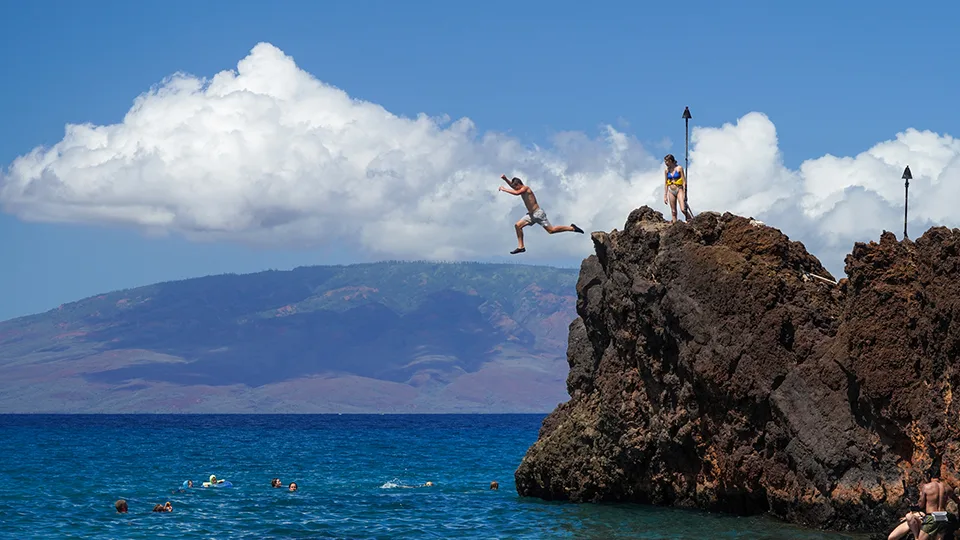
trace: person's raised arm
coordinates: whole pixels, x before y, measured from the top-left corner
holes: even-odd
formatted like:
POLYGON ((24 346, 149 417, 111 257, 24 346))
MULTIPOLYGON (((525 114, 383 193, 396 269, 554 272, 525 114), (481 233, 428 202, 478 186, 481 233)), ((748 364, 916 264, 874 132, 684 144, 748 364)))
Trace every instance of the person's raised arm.
MULTIPOLYGON (((520 195, 523 191, 526 186, 521 186, 521 189, 515 190, 508 188, 504 188, 503 186, 499 186, 499 191, 503 191, 512 195, 520 195)), ((512 187, 511 180, 507 178, 505 174, 500 176, 506 183, 512 187)))

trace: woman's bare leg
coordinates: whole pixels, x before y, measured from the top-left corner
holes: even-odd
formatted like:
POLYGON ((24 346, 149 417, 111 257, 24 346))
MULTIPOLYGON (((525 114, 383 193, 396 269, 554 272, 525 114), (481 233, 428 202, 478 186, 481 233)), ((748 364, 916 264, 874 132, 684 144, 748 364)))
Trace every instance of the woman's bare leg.
POLYGON ((671 223, 677 223, 677 194, 674 194, 672 190, 668 190, 668 197, 669 205, 671 209, 671 213, 672 219, 671 223))

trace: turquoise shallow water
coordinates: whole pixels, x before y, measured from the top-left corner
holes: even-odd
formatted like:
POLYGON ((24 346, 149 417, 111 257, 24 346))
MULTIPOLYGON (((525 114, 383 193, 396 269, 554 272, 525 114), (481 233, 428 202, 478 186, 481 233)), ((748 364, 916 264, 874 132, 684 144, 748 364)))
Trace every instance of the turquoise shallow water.
POLYGON ((0 534, 5 538, 638 538, 642 539, 699 538, 806 539, 853 537, 800 529, 763 517, 744 518, 646 506, 554 503, 517 496, 512 475, 527 449, 536 439, 542 415, 52 415, 0 415, 0 534), (211 474, 232 481, 234 488, 176 490, 185 479, 202 482, 211 474), (300 485, 297 493, 269 487, 273 477, 300 485), (117 498, 128 499, 129 514, 118 515, 112 506, 117 498), (154 503, 172 502, 173 513, 151 513, 154 503), (498 491, 488 490, 491 479, 501 483, 498 491), (433 487, 402 488, 429 482, 433 487))

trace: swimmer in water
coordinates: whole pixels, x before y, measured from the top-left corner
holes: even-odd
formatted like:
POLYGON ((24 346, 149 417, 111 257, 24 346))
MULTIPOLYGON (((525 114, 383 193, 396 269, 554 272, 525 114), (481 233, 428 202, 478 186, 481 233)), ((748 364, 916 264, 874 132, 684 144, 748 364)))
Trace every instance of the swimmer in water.
POLYGON ((211 475, 208 482, 206 482, 202 483, 203 487, 211 487, 224 482, 223 480, 218 480, 216 476, 217 475, 211 475))
POLYGON ((172 505, 170 501, 167 501, 164 505, 164 511, 167 512, 172 512, 173 510, 172 505))
POLYGON ((671 209, 672 219, 671 223, 677 222, 677 204, 679 203, 680 209, 687 221, 694 218, 692 214, 687 207, 686 202, 686 180, 684 168, 679 165, 672 154, 667 154, 664 159, 666 167, 664 173, 665 177, 664 194, 664 204, 669 204, 671 209))
POLYGON ((281 480, 278 478, 273 478, 271 482, 271 487, 276 488, 282 488, 283 486, 281 480))
POLYGON ((298 486, 297 486, 296 482, 293 482, 289 484, 289 490, 290 492, 294 492, 298 490, 298 486))
POLYGON ((492 481, 490 484, 490 490, 497 490, 499 489, 499 485, 497 481, 492 481))
POLYGON ((115 506, 117 513, 128 513, 128 505, 126 500, 120 499, 115 502, 115 506))
POLYGON ((499 190, 512 195, 520 196, 526 207, 528 213, 515 224, 515 229, 519 247, 509 253, 516 254, 525 252, 523 233, 522 229, 528 225, 539 224, 550 234, 562 232, 574 232, 581 233, 585 232, 574 224, 567 226, 553 226, 539 205, 532 189, 524 184, 520 178, 516 177, 509 179, 504 175, 500 176, 512 189, 499 186, 499 190))

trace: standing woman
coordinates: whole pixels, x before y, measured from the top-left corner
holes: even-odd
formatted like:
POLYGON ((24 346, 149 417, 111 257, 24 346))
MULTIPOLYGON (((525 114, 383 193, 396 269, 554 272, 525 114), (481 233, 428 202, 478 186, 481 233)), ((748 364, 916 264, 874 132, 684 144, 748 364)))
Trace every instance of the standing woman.
POLYGON ((679 201, 680 208, 687 221, 693 218, 692 214, 686 206, 685 179, 685 173, 672 154, 667 154, 664 159, 666 167, 664 172, 665 176, 664 204, 669 204, 671 208, 672 219, 671 223, 677 222, 677 205, 679 201))

